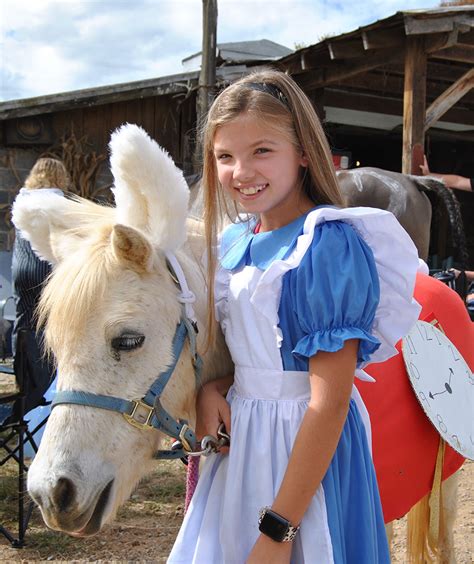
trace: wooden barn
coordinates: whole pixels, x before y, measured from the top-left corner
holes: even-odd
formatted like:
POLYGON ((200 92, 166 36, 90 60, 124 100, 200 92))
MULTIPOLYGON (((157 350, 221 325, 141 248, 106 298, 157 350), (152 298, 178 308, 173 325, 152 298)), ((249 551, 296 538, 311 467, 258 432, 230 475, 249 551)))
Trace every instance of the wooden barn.
MULTIPOLYGON (((474 6, 402 12, 347 34, 327 38, 313 45, 291 51, 265 40, 221 45, 219 50, 216 91, 260 64, 273 65, 290 73, 308 94, 323 120, 334 154, 346 156, 350 166, 375 166, 391 170, 418 173, 423 151, 427 152, 432 170, 474 176, 474 93, 472 89, 474 82, 474 6)), ((51 153, 64 159, 73 176, 77 192, 87 196, 100 197, 107 193, 111 180, 107 164, 107 144, 111 131, 124 122, 133 122, 142 126, 167 149, 188 176, 193 172, 192 160, 196 131, 196 94, 198 87, 198 69, 170 76, 0 103, 0 250, 10 251, 13 239, 8 208, 37 156, 51 153)), ((460 193, 472 260, 474 246, 473 195, 460 193)), ((196 53, 183 62, 190 68, 200 59, 196 53)))

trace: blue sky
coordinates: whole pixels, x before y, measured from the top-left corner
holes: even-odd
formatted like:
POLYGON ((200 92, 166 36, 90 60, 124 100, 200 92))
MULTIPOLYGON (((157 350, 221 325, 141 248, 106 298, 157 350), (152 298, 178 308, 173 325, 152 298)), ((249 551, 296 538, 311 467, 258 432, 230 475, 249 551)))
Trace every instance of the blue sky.
MULTIPOLYGON (((182 72, 182 58, 201 50, 202 0, 0 0, 0 101, 37 96, 104 85, 158 77, 182 72)), ((297 44, 315 44, 322 36, 347 32, 403 10, 434 8, 439 4, 431 0, 365 0, 356 2, 349 0, 218 0, 218 42, 268 39, 292 48, 297 44)))

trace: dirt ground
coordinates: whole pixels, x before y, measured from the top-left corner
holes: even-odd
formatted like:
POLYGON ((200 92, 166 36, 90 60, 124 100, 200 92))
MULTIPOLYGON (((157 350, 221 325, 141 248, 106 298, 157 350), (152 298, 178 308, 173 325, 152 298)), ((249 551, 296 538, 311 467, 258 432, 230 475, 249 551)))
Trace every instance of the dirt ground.
MULTIPOLYGON (((184 467, 178 462, 160 462, 152 475, 143 482, 121 510, 115 522, 107 526, 97 536, 87 539, 75 539, 49 530, 43 525, 38 509, 34 510, 32 520, 27 533, 27 546, 21 550, 11 548, 5 539, 0 536, 0 561, 21 562, 45 561, 90 562, 132 561, 165 562, 182 519, 184 494, 184 467)), ((455 542, 456 560, 458 564, 471 564, 474 559, 474 462, 467 462, 461 470, 458 516, 455 529, 455 542)), ((15 487, 14 479, 3 471, 0 477, 0 523, 10 522, 15 508, 13 494, 15 487)), ((405 519, 396 522, 392 563, 405 563, 405 519)))

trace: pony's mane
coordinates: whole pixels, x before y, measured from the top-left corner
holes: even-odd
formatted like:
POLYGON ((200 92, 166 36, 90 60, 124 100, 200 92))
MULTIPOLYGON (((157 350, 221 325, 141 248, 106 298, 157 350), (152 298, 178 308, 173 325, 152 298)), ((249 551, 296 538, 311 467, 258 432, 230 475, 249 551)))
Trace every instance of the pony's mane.
POLYGON ((78 236, 84 236, 89 234, 88 230, 92 227, 100 227, 106 224, 113 224, 116 220, 116 208, 108 204, 98 204, 74 194, 69 194, 68 198, 74 201, 76 205, 69 207, 64 216, 76 227, 67 230, 65 234, 70 234, 78 236))
MULTIPOLYGON (((110 240, 113 224, 112 217, 106 212, 101 214, 97 208, 103 207, 89 203, 77 211, 78 216, 83 215, 84 223, 89 225, 87 229, 76 228, 67 232, 81 237, 81 244, 58 264, 50 276, 44 289, 37 310, 38 326, 45 328, 45 343, 47 351, 58 350, 67 345, 66 340, 77 339, 86 325, 87 320, 92 314, 93 306, 103 300, 106 294, 107 282, 119 266, 118 262, 111 249, 110 240), (94 228, 90 230, 92 222, 90 212, 94 213, 94 228)), ((108 211, 112 208, 102 208, 108 211)))

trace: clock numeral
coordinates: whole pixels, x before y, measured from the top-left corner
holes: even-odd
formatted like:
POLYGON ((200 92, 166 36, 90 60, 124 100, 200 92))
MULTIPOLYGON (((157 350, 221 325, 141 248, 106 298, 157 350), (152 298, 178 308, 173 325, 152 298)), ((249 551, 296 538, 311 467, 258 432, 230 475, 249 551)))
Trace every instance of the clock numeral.
POLYGON ((418 396, 420 400, 429 404, 429 400, 428 399, 422 391, 418 392, 418 396))
POLYGON ((432 328, 432 332, 436 338, 436 339, 438 343, 438 345, 441 345, 442 344, 439 338, 438 332, 434 329, 436 328, 432 328))
POLYGON ((458 450, 462 450, 463 446, 459 440, 458 436, 454 434, 451 437, 456 444, 458 450))
POLYGON ((442 418, 438 413, 437 416, 436 415, 439 425, 439 426, 442 432, 445 433, 447 432, 447 428, 442 418))
POLYGON ((424 337, 426 341, 432 341, 433 339, 429 337, 428 331, 426 326, 424 325, 423 324, 424 337))
POLYGON ((458 357, 455 351, 451 345, 448 345, 451 351, 453 357, 456 362, 460 360, 460 359, 459 355, 458 357))
POLYGON ((406 338, 406 342, 408 346, 410 354, 417 354, 416 348, 415 347, 411 336, 407 334, 406 338))
POLYGON ((420 373, 418 369, 414 363, 410 361, 410 371, 414 378, 416 378, 418 381, 420 378, 420 373))

